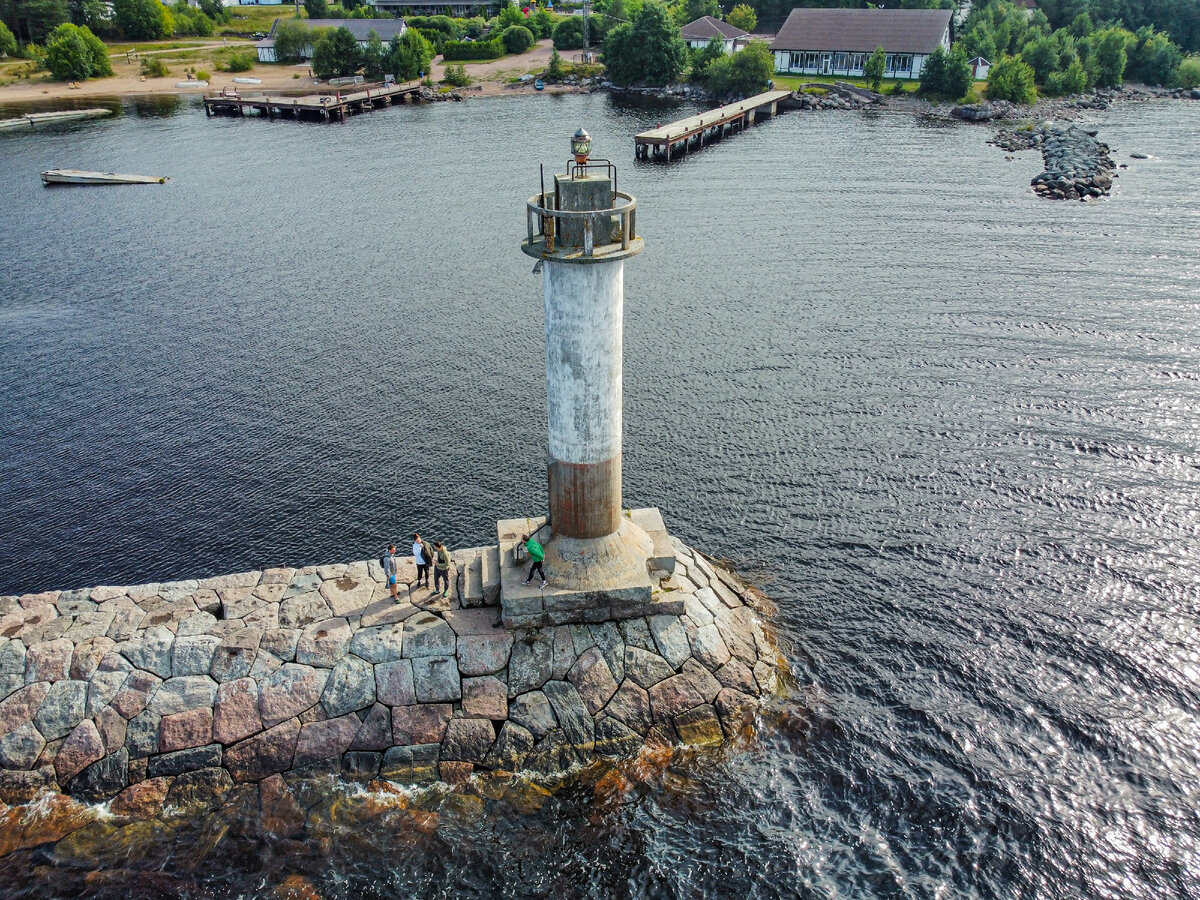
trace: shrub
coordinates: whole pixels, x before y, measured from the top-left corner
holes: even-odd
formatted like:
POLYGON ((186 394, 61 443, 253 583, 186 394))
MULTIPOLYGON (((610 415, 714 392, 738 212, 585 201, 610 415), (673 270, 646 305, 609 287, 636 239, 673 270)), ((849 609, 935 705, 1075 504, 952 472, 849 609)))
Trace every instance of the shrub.
POLYGON ((905 94, 906 92, 903 82, 897 81, 893 85, 889 92, 891 95, 898 96, 905 94))
POLYGON ((754 40, 749 43, 746 48, 729 56, 723 56, 709 65, 705 79, 706 85, 713 95, 719 98, 749 96, 764 90, 774 70, 774 58, 764 41, 754 40))
POLYGON ((499 59, 505 55, 505 49, 501 40, 493 39, 485 42, 469 42, 449 41, 444 44, 442 50, 443 60, 447 62, 466 60, 474 61, 499 59))
POLYGON ((50 33, 45 50, 45 64, 53 78, 61 80, 84 80, 91 77, 109 76, 113 74, 106 47, 87 27, 64 23, 50 33))
POLYGON ((505 30, 501 36, 502 41, 507 52, 511 54, 523 54, 534 45, 535 39, 531 31, 523 26, 512 26, 505 30))
POLYGON ((1200 55, 1192 55, 1183 59, 1179 65, 1175 75, 1175 83, 1179 86, 1185 88, 1194 88, 1200 85, 1200 55))
POLYGON ((550 58, 547 71, 547 77, 553 81, 560 81, 564 76, 565 72, 562 58, 556 49, 554 49, 550 58))
POLYGON ((195 71, 195 78, 200 81, 209 81, 211 78, 211 74, 208 70, 199 69, 195 71))
POLYGON ((1030 104, 1036 102, 1037 96, 1033 69, 1019 58, 1005 55, 990 70, 987 85, 988 98, 992 100, 1008 100, 1015 103, 1030 104))
POLYGON ((462 64, 445 66, 443 82, 454 87, 463 87, 471 84, 471 78, 466 74, 465 67, 462 64))
POLYGON ((257 60, 256 55, 253 51, 239 51, 229 55, 227 66, 227 71, 235 73, 250 71, 257 60))
POLYGON ((559 50, 566 51, 582 49, 583 43, 583 29, 582 18, 577 16, 571 16, 559 22, 552 31, 552 38, 554 47, 559 50))
POLYGON ((169 74, 169 70, 163 61, 159 58, 155 56, 146 56, 141 59, 140 71, 142 75, 149 77, 165 77, 169 74))

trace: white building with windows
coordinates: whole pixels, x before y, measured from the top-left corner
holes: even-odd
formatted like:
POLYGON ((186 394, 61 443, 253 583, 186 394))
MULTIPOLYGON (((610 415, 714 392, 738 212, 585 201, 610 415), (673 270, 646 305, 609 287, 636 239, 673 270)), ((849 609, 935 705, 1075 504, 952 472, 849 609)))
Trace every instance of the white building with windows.
POLYGON ((951 10, 931 9, 876 9, 798 8, 793 10, 771 45, 777 73, 861 77, 867 60, 878 46, 886 52, 884 78, 918 79, 926 58, 938 45, 949 50, 951 10))

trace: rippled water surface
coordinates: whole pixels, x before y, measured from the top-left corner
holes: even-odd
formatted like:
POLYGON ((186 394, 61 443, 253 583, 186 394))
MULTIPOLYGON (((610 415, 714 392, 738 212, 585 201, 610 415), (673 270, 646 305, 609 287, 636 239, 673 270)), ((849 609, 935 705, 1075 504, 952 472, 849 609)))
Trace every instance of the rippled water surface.
POLYGON ((619 791, 579 785, 535 807, 499 799, 441 804, 434 815, 345 820, 319 805, 302 840, 273 838, 227 811, 159 835, 137 852, 21 851, 0 860, 7 896, 269 896, 288 874, 304 873, 324 898, 416 896, 893 897, 1200 897, 1200 471, 1200 161, 1194 142, 1200 105, 1162 104, 1110 109, 1096 123, 1126 169, 1111 200, 1094 205, 1041 202, 1027 187, 1041 160, 985 146, 989 131, 898 114, 786 115, 673 166, 633 163, 631 135, 673 112, 617 109, 600 95, 397 108, 335 126, 206 118, 195 105, 125 105, 123 117, 0 142, 0 592, 143 581, 373 556, 382 541, 417 527, 462 547, 491 541, 494 519, 544 506, 544 399, 539 278, 518 248, 539 163, 563 165, 567 136, 582 122, 638 200, 646 253, 626 266, 626 500, 661 506, 671 528, 691 544, 733 560, 778 601, 781 637, 797 686, 761 742, 740 753, 679 764, 619 791), (53 165, 171 175, 165 187, 43 190, 36 173, 53 165))

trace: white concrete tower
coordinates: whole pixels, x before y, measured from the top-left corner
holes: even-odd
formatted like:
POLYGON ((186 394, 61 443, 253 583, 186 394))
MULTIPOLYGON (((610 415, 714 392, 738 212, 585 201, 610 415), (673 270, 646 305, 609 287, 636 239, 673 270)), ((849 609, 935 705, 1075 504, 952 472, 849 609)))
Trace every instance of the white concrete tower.
POLYGON ((605 161, 589 162, 590 139, 581 128, 572 141, 574 160, 567 173, 555 176, 553 189, 537 195, 528 202, 528 238, 521 247, 526 254, 543 261, 548 415, 548 478, 551 539, 547 545, 546 572, 552 588, 588 592, 628 588, 648 582, 646 564, 652 550, 646 534, 621 513, 623 289, 624 261, 642 251, 644 242, 635 233, 635 198, 616 189, 616 168, 605 161))

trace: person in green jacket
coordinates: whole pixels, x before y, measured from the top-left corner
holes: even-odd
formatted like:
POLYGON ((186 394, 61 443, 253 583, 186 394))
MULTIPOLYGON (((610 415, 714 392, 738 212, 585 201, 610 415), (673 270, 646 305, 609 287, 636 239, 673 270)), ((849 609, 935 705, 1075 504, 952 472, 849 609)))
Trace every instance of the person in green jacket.
POLYGON ((436 593, 439 586, 443 587, 442 597, 449 597, 449 581, 448 577, 451 561, 450 554, 447 547, 442 542, 436 541, 434 547, 434 592, 436 593))
POLYGON ((535 572, 540 575, 542 589, 548 585, 544 574, 543 563, 545 556, 544 549, 537 540, 527 534, 522 537, 532 562, 529 577, 525 580, 524 584, 528 585, 532 583, 535 572))

